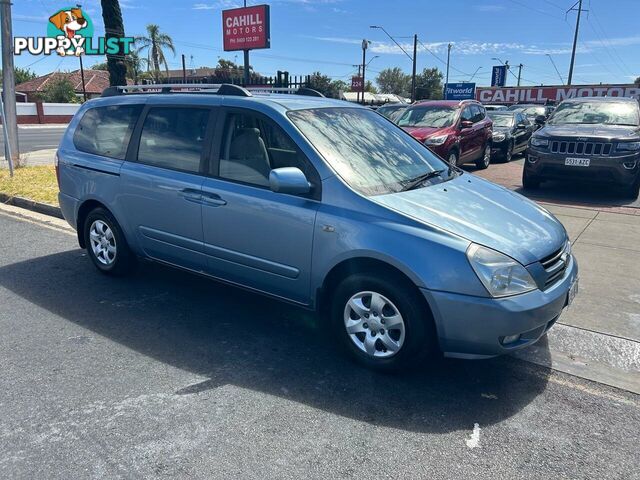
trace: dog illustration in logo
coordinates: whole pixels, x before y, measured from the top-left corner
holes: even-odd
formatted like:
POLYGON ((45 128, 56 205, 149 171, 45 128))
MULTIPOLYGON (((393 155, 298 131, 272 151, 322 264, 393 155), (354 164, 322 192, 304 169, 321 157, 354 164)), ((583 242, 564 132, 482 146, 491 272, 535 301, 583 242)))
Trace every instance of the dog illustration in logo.
MULTIPOLYGON (((81 8, 79 7, 60 11, 50 17, 49 21, 55 25, 60 30, 64 31, 64 36, 57 36, 58 39, 70 39, 83 38, 77 32, 87 26, 88 22, 84 17, 81 8)), ((80 56, 84 51, 83 47, 78 47, 74 50, 66 50, 64 46, 61 46, 56 50, 60 56, 73 55, 80 56)))

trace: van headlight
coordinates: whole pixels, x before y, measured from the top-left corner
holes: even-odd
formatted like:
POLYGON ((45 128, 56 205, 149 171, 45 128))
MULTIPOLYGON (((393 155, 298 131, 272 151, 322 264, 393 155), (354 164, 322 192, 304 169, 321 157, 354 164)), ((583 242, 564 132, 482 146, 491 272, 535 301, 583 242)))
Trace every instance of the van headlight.
POLYGON ((520 263, 509 257, 492 249, 475 244, 471 244, 467 250, 467 256, 471 265, 478 277, 492 297, 501 297, 524 293, 537 289, 537 286, 530 274, 520 263))
POLYGON ((430 137, 424 140, 424 144, 427 145, 440 145, 444 144, 447 139, 448 135, 444 134, 446 135, 442 135, 430 137))
POLYGON ((540 137, 533 136, 532 138, 531 136, 530 142, 531 146, 538 147, 545 147, 549 145, 549 141, 548 138, 540 137))

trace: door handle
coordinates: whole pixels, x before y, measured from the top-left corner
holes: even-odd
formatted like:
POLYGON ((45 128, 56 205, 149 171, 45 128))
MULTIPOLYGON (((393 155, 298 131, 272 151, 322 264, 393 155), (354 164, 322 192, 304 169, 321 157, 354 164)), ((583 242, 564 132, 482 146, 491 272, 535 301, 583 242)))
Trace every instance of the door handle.
POLYGON ((202 200, 202 194, 200 190, 192 189, 188 188, 184 188, 184 189, 179 190, 180 195, 186 200, 188 201, 195 202, 201 202, 202 200))
POLYGON ((217 194, 209 192, 202 192, 202 199, 205 204, 212 206, 223 206, 227 204, 227 202, 217 194))

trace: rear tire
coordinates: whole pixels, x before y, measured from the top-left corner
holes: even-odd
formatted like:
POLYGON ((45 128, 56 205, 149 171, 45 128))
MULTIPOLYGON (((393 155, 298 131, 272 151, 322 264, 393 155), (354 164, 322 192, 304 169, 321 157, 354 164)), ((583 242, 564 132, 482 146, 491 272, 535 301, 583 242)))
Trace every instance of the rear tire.
POLYGON ((385 280, 369 274, 353 274, 341 281, 333 293, 330 313, 333 332, 342 348, 355 360, 366 367, 380 371, 392 371, 407 370, 416 366, 426 357, 436 350, 436 332, 430 312, 414 286, 404 279, 396 275, 386 275, 385 280))
POLYGON ((83 230, 87 253, 98 270, 102 273, 115 276, 122 276, 130 273, 136 264, 136 258, 127 243, 121 228, 111 213, 103 208, 96 208, 88 214, 85 220, 83 230))
POLYGON ((489 165, 491 160, 491 145, 487 143, 484 147, 482 157, 475 162, 476 164, 477 169, 482 170, 488 168, 489 165))
POLYGON ((525 167, 523 170, 522 183, 523 187, 527 190, 534 189, 538 189, 541 183, 541 179, 529 173, 525 167))

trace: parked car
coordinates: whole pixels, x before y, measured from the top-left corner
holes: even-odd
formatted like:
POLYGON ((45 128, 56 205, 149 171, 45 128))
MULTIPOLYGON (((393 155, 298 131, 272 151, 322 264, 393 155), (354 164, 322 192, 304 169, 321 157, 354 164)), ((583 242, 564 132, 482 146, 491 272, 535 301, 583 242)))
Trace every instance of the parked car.
POLYGON ((486 114, 484 107, 478 102, 473 100, 453 101, 440 100, 419 102, 406 109, 402 116, 398 119, 397 124, 419 141, 425 144, 435 153, 453 165, 460 165, 474 161, 478 169, 486 169, 490 163, 491 153, 492 121, 486 114))
POLYGON ((501 111, 508 110, 508 107, 504 105, 483 105, 485 109, 487 112, 496 111, 501 111))
POLYGON ((125 275, 140 257, 184 269, 318 311, 320 327, 332 330, 338 343, 356 359, 373 368, 386 370, 409 367, 439 348, 449 357, 484 358, 513 351, 536 342, 554 323, 576 293, 578 269, 564 226, 543 208, 513 192, 447 164, 411 136, 370 109, 330 99, 278 94, 253 94, 239 86, 201 86, 203 93, 177 93, 185 85, 163 86, 163 94, 115 94, 148 87, 111 88, 104 97, 85 102, 70 123, 55 157, 63 216, 77 230, 79 243, 100 273, 125 275))
POLYGON ((386 104, 378 108, 377 112, 381 114, 390 120, 396 122, 398 118, 402 115, 409 105, 405 103, 401 103, 392 103, 386 104))
POLYGON ((561 103, 543 128, 539 130, 532 136, 523 173, 523 184, 525 188, 538 188, 543 181, 550 179, 588 180, 598 182, 606 182, 620 185, 628 195, 634 198, 638 197, 640 186, 640 109, 637 101, 629 98, 602 97, 604 98, 582 98, 566 100, 561 103))
POLYGON ((544 105, 528 104, 517 104, 509 106, 509 111, 517 111, 522 113, 526 115, 530 122, 534 124, 536 128, 541 128, 546 120, 548 116, 549 112, 548 108, 544 105))
POLYGON ((534 126, 523 113, 505 110, 490 112, 489 115, 493 122, 492 149, 492 159, 497 158, 506 162, 510 162, 514 154, 520 153, 526 150, 528 143, 535 129, 534 126))

